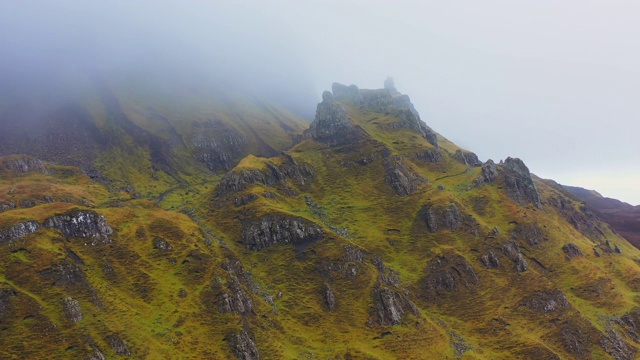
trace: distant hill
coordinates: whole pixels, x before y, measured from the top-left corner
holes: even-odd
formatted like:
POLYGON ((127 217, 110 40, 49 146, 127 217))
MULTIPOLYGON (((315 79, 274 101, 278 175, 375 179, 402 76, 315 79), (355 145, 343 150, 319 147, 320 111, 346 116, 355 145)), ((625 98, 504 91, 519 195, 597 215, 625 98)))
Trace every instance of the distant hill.
POLYGON ((620 235, 624 237, 635 246, 640 248, 640 206, 634 206, 616 199, 604 197, 596 191, 572 186, 563 185, 563 187, 573 195, 583 201, 588 206, 598 213, 602 219, 611 225, 620 235))

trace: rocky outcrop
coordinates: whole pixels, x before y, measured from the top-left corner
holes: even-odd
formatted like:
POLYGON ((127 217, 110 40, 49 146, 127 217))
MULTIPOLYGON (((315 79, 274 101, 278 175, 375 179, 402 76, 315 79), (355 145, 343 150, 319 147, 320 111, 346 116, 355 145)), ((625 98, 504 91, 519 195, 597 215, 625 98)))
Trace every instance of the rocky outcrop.
POLYGON ((498 257, 496 253, 492 250, 487 250, 489 251, 485 254, 480 256, 479 258, 482 263, 485 267, 486 268, 499 268, 500 266, 500 262, 498 257))
POLYGON ((67 297, 62 301, 62 305, 65 313, 68 319, 72 322, 76 323, 82 320, 83 316, 79 302, 71 297, 67 297))
POLYGON ((32 172, 36 173, 47 174, 50 172, 46 167, 40 160, 26 155, 20 156, 14 156, 3 159, 1 166, 5 169, 18 174, 24 174, 32 172))
POLYGON ((384 164, 386 173, 385 178, 386 183, 400 196, 407 196, 413 194, 418 189, 420 185, 428 181, 425 177, 415 173, 409 169, 404 165, 400 156, 394 156, 386 159, 384 164))
POLYGON ((463 215, 455 204, 452 203, 447 206, 440 206, 432 204, 428 204, 423 206, 419 213, 419 217, 426 225, 428 230, 433 233, 444 230, 448 230, 454 232, 461 230, 465 231, 475 236, 478 236, 478 222, 470 215, 463 215))
POLYGON ((580 205, 578 210, 571 201, 564 197, 560 196, 556 197, 548 198, 548 203, 552 206, 566 219, 582 234, 593 240, 600 240, 603 236, 602 231, 597 227, 599 220, 596 215, 585 206, 580 205))
POLYGON ((416 153, 415 157, 419 160, 423 160, 428 162, 431 163, 436 163, 441 162, 444 158, 444 157, 441 150, 436 148, 426 150, 416 153))
POLYGON ((498 172, 497 167, 493 160, 489 159, 485 163, 481 165, 481 175, 473 181, 477 187, 480 187, 487 183, 491 183, 495 181, 498 176, 498 172))
POLYGON ((12 289, 8 288, 2 288, 4 289, 0 289, 0 317, 1 317, 3 313, 7 312, 10 308, 11 304, 11 298, 18 296, 17 292, 12 289))
POLYGON ((156 236, 154 238, 152 242, 153 246, 153 248, 162 252, 166 252, 171 251, 174 249, 172 247, 164 238, 156 236))
POLYGON ((11 210, 16 208, 16 204, 14 202, 10 201, 2 201, 4 202, 0 202, 0 213, 11 210))
POLYGON ((15 241, 40 229, 40 224, 36 221, 28 221, 19 223, 7 228, 0 229, 0 245, 15 241))
POLYGON ((452 158, 461 163, 468 166, 481 166, 482 164, 478 157, 475 153, 469 151, 465 151, 458 149, 452 156, 452 158))
POLYGON ((360 91, 356 85, 352 85, 348 86, 338 83, 334 82, 332 85, 332 92, 335 100, 338 101, 346 101, 344 100, 350 101, 357 105, 361 105, 362 99, 360 93, 360 91))
POLYGON ((316 224, 308 220, 298 217, 279 215, 267 215, 257 220, 245 222, 243 225, 242 236, 243 244, 250 249, 256 251, 278 244, 286 244, 290 243, 295 244, 315 241, 321 238, 324 234, 324 230, 316 224))
POLYGON ((87 280, 82 269, 78 265, 66 259, 59 263, 38 272, 39 276, 57 286, 60 286, 66 288, 71 288, 78 287, 82 288, 88 284, 87 280))
MULTIPOLYGON (((281 185, 286 186, 286 180, 290 179, 300 186, 304 186, 308 180, 313 178, 315 173, 314 168, 307 164, 296 160, 293 156, 284 153, 282 165, 278 166, 268 161, 264 169, 251 169, 229 172, 222 178, 215 192, 214 196, 219 197, 242 191, 254 184, 260 184, 268 186, 272 186, 281 185)), ((242 204, 243 200, 240 200, 238 204, 242 204)))
POLYGON ((532 204, 538 208, 542 208, 539 195, 530 174, 529 170, 521 159, 508 157, 504 162, 502 168, 504 176, 507 194, 511 199, 520 204, 532 204))
POLYGON ((243 155, 248 144, 248 140, 237 130, 228 126, 221 120, 211 120, 202 122, 192 122, 192 135, 190 141, 194 148, 194 155, 196 159, 204 163, 210 171, 229 171, 236 163, 239 158, 243 155))
POLYGON ((528 270, 528 263, 520 251, 519 247, 515 241, 512 240, 503 246, 503 253, 514 263, 514 267, 517 272, 523 272, 528 270))
POLYGON ((567 260, 570 260, 575 257, 578 256, 582 257, 584 255, 581 251, 575 244, 571 243, 566 243, 562 248, 563 251, 566 255, 567 260))
POLYGON ((229 343, 232 352, 238 359, 243 360, 259 360, 260 358, 258 350, 254 341, 246 330, 241 332, 237 333, 230 336, 229 343))
POLYGON ((132 354, 127 345, 120 336, 121 335, 115 334, 113 334, 106 337, 106 341, 116 353, 117 354, 123 356, 131 356, 132 354))
POLYGON ((219 311, 223 313, 230 313, 238 315, 249 313, 253 310, 253 302, 251 298, 243 288, 238 278, 234 275, 230 275, 227 280, 226 290, 218 294, 216 301, 219 311))
POLYGON ((420 286, 424 297, 428 300, 434 300, 445 295, 475 288, 479 284, 479 279, 472 267, 465 258, 457 254, 439 255, 429 261, 425 270, 426 275, 420 282, 420 286))
POLYGON ((544 235, 542 231, 539 226, 535 223, 518 223, 511 234, 511 238, 515 240, 522 240, 528 244, 532 246, 536 246, 540 244, 544 239, 544 235))
POLYGON ((538 291, 520 301, 520 305, 542 314, 546 314, 550 312, 562 311, 570 306, 565 295, 558 289, 550 291, 538 291))
POLYGON ((236 207, 240 207, 248 204, 258 199, 258 195, 251 193, 246 195, 238 197, 234 199, 234 204, 236 207))
POLYGON ((610 355, 616 360, 629 360, 636 359, 637 350, 632 346, 625 341, 623 336, 611 326, 606 330, 604 338, 600 342, 601 347, 610 355))
POLYGON ((336 297, 335 293, 331 287, 327 284, 324 284, 322 290, 323 302, 329 311, 335 311, 336 305, 336 297))
POLYGON ((45 228, 52 228, 60 230, 66 238, 82 238, 89 239, 91 245, 107 244, 113 241, 108 237, 113 233, 113 229, 108 225, 105 217, 92 211, 86 210, 74 210, 66 214, 56 215, 46 219, 43 224, 45 228))
POLYGON ((416 306, 408 297, 406 293, 402 293, 389 287, 379 287, 374 290, 372 295, 374 306, 370 320, 370 323, 381 325, 395 325, 400 324, 405 314, 411 313, 416 316, 419 316, 419 312, 416 306))
POLYGON ((319 142, 332 146, 336 146, 345 145, 359 141, 367 137, 366 132, 359 127, 353 125, 349 119, 345 108, 334 100, 333 96, 330 92, 325 91, 322 96, 323 100, 317 107, 315 119, 304 133, 304 138, 311 138, 319 142))

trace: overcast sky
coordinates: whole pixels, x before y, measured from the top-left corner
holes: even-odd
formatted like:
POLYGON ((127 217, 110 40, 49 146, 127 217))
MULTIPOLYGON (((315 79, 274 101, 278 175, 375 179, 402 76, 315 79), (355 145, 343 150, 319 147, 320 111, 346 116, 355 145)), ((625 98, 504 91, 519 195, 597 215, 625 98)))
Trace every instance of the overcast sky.
POLYGON ((56 70, 81 66, 108 72, 145 67, 164 58, 163 68, 196 68, 203 72, 234 77, 273 90, 311 110, 334 81, 370 88, 381 87, 386 76, 394 77, 398 90, 409 95, 424 121, 441 134, 485 159, 499 160, 511 156, 522 158, 534 174, 566 184, 586 187, 633 204, 640 204, 640 67, 640 1, 603 0, 405 1, 263 1, 259 2, 167 1, 0 1, 0 47, 3 51, 0 77, 6 76, 9 68, 56 70))

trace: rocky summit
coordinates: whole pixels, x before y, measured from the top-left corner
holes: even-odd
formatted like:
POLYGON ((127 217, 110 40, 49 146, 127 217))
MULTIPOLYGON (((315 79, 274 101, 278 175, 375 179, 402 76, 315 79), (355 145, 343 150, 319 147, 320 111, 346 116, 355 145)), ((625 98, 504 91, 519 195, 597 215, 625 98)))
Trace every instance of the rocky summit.
POLYGON ((389 77, 380 90, 333 83, 331 91, 325 91, 310 124, 279 104, 228 94, 211 94, 187 101, 132 94, 130 89, 99 80, 83 97, 60 107, 29 112, 36 103, 3 101, 0 115, 0 359, 63 359, 636 359, 640 353, 640 252, 601 219, 613 213, 595 209, 554 182, 535 177, 521 158, 483 160, 434 131, 389 77), (30 132, 21 128, 26 122, 35 128, 30 132))

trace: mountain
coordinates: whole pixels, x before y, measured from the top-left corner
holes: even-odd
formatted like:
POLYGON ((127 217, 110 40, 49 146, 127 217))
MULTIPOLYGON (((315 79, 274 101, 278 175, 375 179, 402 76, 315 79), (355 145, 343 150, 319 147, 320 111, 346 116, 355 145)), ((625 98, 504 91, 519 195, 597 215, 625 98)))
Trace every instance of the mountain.
POLYGON ((43 112, 37 124, 54 124, 35 132, 23 132, 5 119, 25 116, 28 107, 4 111, 0 184, 0 358, 24 358, 269 359, 278 358, 389 359, 515 359, 633 359, 638 354, 640 314, 640 252, 559 185, 532 175, 520 158, 481 162, 475 154, 455 145, 423 122, 408 96, 398 92, 389 78, 382 89, 369 90, 337 84, 323 94, 312 123, 307 126, 284 108, 242 97, 238 103, 202 96, 191 102, 151 101, 102 82, 68 113, 43 112))
POLYGON ((595 211, 601 219, 608 223, 613 229, 635 246, 640 248, 640 206, 634 206, 616 199, 605 197, 595 191, 582 188, 563 185, 565 189, 595 211))

